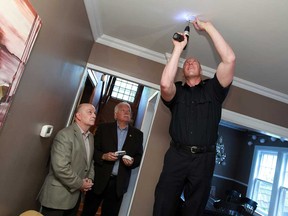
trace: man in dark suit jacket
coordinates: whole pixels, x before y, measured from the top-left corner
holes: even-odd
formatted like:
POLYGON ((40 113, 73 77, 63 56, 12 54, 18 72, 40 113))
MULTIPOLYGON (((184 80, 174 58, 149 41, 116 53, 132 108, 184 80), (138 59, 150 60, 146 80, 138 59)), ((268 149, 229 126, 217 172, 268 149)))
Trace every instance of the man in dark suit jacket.
POLYGON ((94 141, 93 134, 89 133, 89 128, 94 125, 96 116, 94 106, 91 104, 86 103, 78 105, 75 115, 75 122, 58 132, 54 140, 51 150, 51 160, 49 172, 44 183, 39 195, 39 200, 42 206, 42 214, 46 216, 76 216, 78 208, 80 203, 81 193, 90 190, 93 184, 92 181, 94 178, 93 155, 94 149, 94 141))
POLYGON ((101 209, 102 216, 117 216, 120 209, 124 193, 127 191, 128 186, 132 169, 138 167, 140 164, 143 152, 143 133, 138 129, 129 125, 131 118, 131 108, 129 104, 125 102, 118 103, 114 110, 114 116, 116 122, 100 124, 96 132, 94 139, 95 144, 94 149, 94 163, 95 175, 94 184, 91 191, 87 191, 83 209, 82 216, 94 216, 102 201, 103 201, 101 209), (126 151, 126 156, 117 156, 116 152, 122 150, 126 151))

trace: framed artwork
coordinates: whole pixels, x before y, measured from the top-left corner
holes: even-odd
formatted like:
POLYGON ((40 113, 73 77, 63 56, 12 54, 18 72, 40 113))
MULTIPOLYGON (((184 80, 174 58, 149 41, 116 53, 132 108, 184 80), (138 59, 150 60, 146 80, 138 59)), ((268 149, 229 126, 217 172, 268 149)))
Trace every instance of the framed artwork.
POLYGON ((35 41, 38 33, 41 27, 41 20, 29 1, 30 0, 11 0, 7 1, 1 0, 0 3, 0 130, 3 125, 10 106, 16 91, 17 87, 35 41))

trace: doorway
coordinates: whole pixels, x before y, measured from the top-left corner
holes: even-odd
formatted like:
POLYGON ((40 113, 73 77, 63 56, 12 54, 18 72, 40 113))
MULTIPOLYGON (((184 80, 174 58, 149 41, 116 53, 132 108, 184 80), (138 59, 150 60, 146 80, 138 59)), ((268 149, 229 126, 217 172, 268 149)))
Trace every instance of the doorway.
MULTIPOLYGON (((102 123, 114 121, 114 109, 115 105, 124 100, 121 100, 113 96, 113 88, 118 79, 119 79, 137 84, 138 88, 135 94, 135 99, 132 103, 128 101, 131 107, 133 115, 131 124, 143 132, 143 151, 142 162, 145 155, 146 145, 149 139, 150 130, 151 130, 157 106, 160 98, 159 87, 152 86, 154 84, 145 83, 132 77, 128 77, 118 73, 117 74, 96 70, 92 68, 87 68, 84 75, 83 75, 81 83, 79 87, 77 96, 74 103, 72 114, 79 103, 91 103, 95 106, 97 114, 95 126, 90 129, 91 133, 95 133, 98 124, 102 123)), ((122 215, 129 215, 131 201, 133 198, 135 186, 137 185, 138 175, 141 168, 141 165, 132 171, 128 189, 124 196, 119 214, 122 215)), ((83 201, 80 206, 79 213, 80 215, 83 204, 83 201)), ((71 123, 73 117, 70 117, 67 124, 71 123)), ((96 215, 100 214, 99 209, 96 215)))

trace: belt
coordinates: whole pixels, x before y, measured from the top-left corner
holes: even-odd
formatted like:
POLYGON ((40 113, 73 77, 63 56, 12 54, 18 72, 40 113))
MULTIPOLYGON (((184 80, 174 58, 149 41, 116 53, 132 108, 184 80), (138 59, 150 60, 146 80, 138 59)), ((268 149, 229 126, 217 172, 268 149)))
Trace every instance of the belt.
POLYGON ((192 146, 182 145, 178 143, 175 143, 172 139, 170 145, 178 149, 180 149, 188 153, 195 154, 210 152, 215 152, 215 145, 203 146, 192 146))

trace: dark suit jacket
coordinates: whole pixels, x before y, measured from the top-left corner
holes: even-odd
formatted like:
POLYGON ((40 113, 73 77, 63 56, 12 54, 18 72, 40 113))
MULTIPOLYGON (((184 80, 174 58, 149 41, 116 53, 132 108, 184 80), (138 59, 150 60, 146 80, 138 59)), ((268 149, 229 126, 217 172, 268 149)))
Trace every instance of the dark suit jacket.
MULTIPOLYGON (((115 162, 102 160, 102 156, 104 153, 117 151, 118 140, 117 139, 117 121, 112 123, 108 123, 100 124, 95 134, 94 139, 94 160, 95 176, 93 189, 96 194, 102 193, 106 186, 109 180, 115 162)), ((128 130, 127 136, 122 149, 126 151, 126 154, 134 158, 134 162, 132 166, 128 167, 124 164, 121 158, 120 159, 118 174, 117 179, 117 194, 120 196, 124 194, 127 190, 129 183, 131 172, 132 169, 138 167, 140 164, 143 152, 143 132, 136 128, 129 125, 128 130)))

